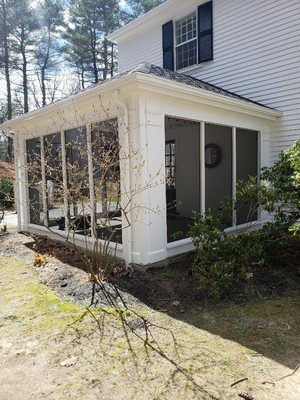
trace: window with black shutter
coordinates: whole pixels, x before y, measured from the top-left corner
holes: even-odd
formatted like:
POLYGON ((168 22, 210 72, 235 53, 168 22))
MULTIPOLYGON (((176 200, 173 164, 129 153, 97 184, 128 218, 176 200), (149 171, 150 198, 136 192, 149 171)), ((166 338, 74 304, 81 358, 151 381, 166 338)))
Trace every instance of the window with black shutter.
POLYGON ((212 1, 199 5, 198 10, 198 64, 204 61, 208 61, 213 59, 213 29, 212 8, 212 1))
POLYGON ((164 24, 162 28, 163 36, 163 67, 170 70, 174 70, 174 49, 173 28, 173 21, 170 21, 165 24, 164 24))
POLYGON ((179 70, 213 59, 213 37, 212 0, 199 6, 196 11, 174 22, 170 21, 163 25, 162 29, 163 37, 163 67, 172 70, 179 70))

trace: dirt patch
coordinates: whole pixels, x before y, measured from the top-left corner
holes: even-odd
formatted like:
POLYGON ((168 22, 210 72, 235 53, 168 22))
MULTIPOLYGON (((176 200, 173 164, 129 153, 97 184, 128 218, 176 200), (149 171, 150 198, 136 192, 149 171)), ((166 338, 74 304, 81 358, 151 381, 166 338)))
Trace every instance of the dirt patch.
POLYGON ((0 178, 3 177, 13 179, 11 180, 15 179, 15 177, 14 164, 9 163, 4 161, 0 161, 0 178))
MULTIPOLYGON (((89 305, 93 302, 99 305, 111 306, 111 301, 103 293, 108 292, 115 303, 120 306, 124 303, 130 307, 145 304, 150 307, 167 313, 173 316, 192 313, 200 308, 213 307, 214 303, 207 303, 198 293, 196 283, 192 275, 192 269, 193 255, 191 254, 177 262, 173 262, 169 266, 159 269, 152 268, 145 272, 141 271, 119 270, 110 282, 102 282, 101 287, 90 280, 90 275, 77 249, 54 241, 45 237, 13 234, 0 238, 1 247, 0 254, 19 256, 31 265, 36 255, 44 255, 46 263, 37 268, 40 281, 51 288, 61 297, 76 304, 89 305)), ((247 279, 222 299, 222 304, 244 304, 254 299, 264 299, 297 298, 300 292, 300 241, 292 239, 287 247, 281 252, 273 269, 259 268, 247 279)))

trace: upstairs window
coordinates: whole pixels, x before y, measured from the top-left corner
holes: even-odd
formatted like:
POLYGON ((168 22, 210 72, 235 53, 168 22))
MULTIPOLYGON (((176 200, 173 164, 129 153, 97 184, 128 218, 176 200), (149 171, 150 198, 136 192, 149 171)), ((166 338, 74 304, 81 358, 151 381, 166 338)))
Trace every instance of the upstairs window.
POLYGON ((189 15, 176 22, 175 26, 176 44, 176 70, 182 69, 188 67, 197 63, 197 17, 196 12, 189 15))
POLYGON ((180 70, 213 59, 213 9, 212 0, 199 5, 194 12, 176 21, 170 20, 162 26, 163 67, 170 70, 180 70))

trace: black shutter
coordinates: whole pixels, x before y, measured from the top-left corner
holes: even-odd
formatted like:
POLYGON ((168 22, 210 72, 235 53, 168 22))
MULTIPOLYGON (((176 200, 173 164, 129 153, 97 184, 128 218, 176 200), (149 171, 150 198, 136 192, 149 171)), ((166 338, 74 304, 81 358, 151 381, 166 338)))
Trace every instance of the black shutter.
POLYGON ((213 59, 213 26, 212 5, 212 1, 203 4, 198 7, 198 62, 200 63, 204 61, 208 61, 213 59))
POLYGON ((173 28, 173 21, 168 22, 162 26, 163 48, 163 67, 173 71, 174 69, 174 49, 173 28))

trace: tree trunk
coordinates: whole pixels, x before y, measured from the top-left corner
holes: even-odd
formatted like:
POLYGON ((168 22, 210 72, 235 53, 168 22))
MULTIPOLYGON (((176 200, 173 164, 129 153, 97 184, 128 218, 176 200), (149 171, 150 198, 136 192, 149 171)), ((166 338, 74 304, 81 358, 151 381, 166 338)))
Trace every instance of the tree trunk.
POLYGON ((103 60, 104 64, 103 73, 103 80, 106 80, 107 78, 108 73, 109 69, 108 60, 108 43, 106 38, 105 37, 103 44, 103 60))
POLYGON ((2 14, 3 22, 3 38, 4 54, 5 76, 6 80, 7 98, 7 116, 8 120, 12 119, 12 99, 11 90, 10 73, 9 66, 10 68, 9 57, 8 36, 7 18, 7 14, 5 0, 1 0, 2 10, 3 16, 2 14))
POLYGON ((94 83, 98 83, 99 81, 99 77, 97 65, 97 61, 96 42, 96 31, 94 27, 92 30, 92 36, 91 45, 92 55, 93 71, 94 79, 94 83))
POLYGON ((24 110, 24 113, 28 113, 29 109, 28 100, 28 86, 27 67, 27 58, 26 54, 25 43, 24 45, 25 39, 24 28, 22 28, 21 37, 21 41, 20 46, 22 58, 22 71, 23 91, 23 96, 24 102, 23 106, 24 110))
POLYGON ((46 104, 46 95, 45 78, 45 66, 42 66, 41 69, 41 83, 42 99, 42 106, 45 106, 46 104))

